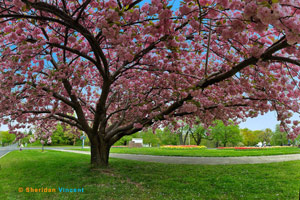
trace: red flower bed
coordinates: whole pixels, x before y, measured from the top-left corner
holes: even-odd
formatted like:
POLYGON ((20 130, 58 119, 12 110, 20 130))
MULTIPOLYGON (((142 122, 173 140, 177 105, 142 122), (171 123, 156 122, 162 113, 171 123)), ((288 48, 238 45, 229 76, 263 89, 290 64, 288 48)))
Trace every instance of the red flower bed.
POLYGON ((264 147, 219 147, 216 149, 225 149, 240 150, 258 150, 267 149, 264 147))

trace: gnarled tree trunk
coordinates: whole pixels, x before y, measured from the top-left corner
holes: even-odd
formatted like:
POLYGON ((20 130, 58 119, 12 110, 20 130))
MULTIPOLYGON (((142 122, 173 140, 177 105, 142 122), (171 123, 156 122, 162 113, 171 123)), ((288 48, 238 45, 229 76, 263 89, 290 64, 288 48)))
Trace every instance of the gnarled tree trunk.
POLYGON ((110 146, 108 142, 104 141, 103 139, 98 136, 96 136, 91 140, 91 163, 92 167, 98 168, 99 167, 106 167, 108 166, 109 154, 111 146, 110 146))

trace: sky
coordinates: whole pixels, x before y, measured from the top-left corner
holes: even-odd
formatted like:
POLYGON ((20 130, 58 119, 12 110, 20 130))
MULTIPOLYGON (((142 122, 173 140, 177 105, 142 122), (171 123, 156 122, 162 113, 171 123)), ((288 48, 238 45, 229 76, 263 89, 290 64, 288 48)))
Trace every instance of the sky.
POLYGON ((263 115, 259 115, 258 117, 254 118, 249 118, 244 122, 240 123, 239 126, 241 128, 247 128, 251 130, 263 130, 267 128, 269 128, 274 131, 275 129, 276 124, 277 124, 281 123, 277 121, 277 117, 275 112, 269 112, 263 115))

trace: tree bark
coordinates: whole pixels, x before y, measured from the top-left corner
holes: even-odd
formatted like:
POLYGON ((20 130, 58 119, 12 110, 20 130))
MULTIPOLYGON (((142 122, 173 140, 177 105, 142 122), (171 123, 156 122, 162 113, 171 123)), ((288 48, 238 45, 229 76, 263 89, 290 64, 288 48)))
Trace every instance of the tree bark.
POLYGON ((186 145, 187 135, 188 137, 188 132, 186 132, 184 139, 183 144, 186 145))
POLYGON ((109 155, 110 149, 111 147, 108 142, 107 142, 102 139, 98 137, 100 136, 95 136, 91 141, 91 164, 93 168, 95 168, 108 167, 109 155))
POLYGON ((196 142, 197 145, 199 146, 201 144, 201 140, 202 140, 201 136, 198 136, 198 138, 196 142))
POLYGON ((183 145, 184 144, 183 139, 183 135, 181 131, 179 134, 179 141, 180 145, 183 145))

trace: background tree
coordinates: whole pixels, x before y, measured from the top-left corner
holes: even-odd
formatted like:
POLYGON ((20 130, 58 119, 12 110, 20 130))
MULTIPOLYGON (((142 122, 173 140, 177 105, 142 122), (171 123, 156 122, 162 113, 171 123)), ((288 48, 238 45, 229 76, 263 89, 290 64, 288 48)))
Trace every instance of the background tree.
POLYGON ((60 145, 61 144, 66 144, 70 143, 66 140, 65 135, 65 133, 61 124, 57 124, 56 128, 53 132, 52 137, 51 135, 52 140, 52 144, 60 145))
POLYGON ((0 131, 0 139, 2 146, 6 146, 13 143, 16 137, 14 134, 11 134, 7 131, 0 131))
POLYGON ((123 137, 114 144, 116 146, 127 146, 132 139, 133 137, 134 139, 134 135, 129 135, 131 136, 125 136, 123 137))
POLYGON ((139 132, 136 134, 133 135, 139 138, 143 138, 143 142, 144 144, 148 144, 152 146, 158 146, 161 142, 158 136, 156 135, 158 134, 153 134, 152 129, 147 129, 149 130, 139 132))
POLYGON ((229 143, 234 146, 238 144, 238 143, 242 141, 242 136, 241 138, 240 131, 238 125, 234 125, 232 121, 226 126, 222 121, 216 121, 214 126, 211 131, 212 135, 217 147, 221 144, 225 147, 229 144, 229 143))
POLYGON ((287 133, 283 131, 280 130, 280 127, 277 123, 275 130, 275 132, 273 132, 271 140, 271 144, 274 145, 278 145, 283 146, 284 144, 288 144, 288 142, 287 133))
POLYGON ((179 144, 182 145, 186 145, 187 143, 187 139, 190 137, 188 137, 190 132, 190 128, 189 125, 185 124, 187 123, 181 122, 179 123, 181 123, 181 127, 179 127, 176 131, 177 135, 178 133, 179 140, 179 144))
POLYGON ((272 134, 272 130, 268 128, 264 130, 259 132, 258 137, 259 141, 264 142, 266 142, 268 144, 270 143, 272 134))
POLYGON ((178 145, 179 143, 179 138, 177 134, 173 132, 167 127, 163 128, 165 129, 158 129, 156 130, 156 134, 158 137, 160 141, 160 145, 178 145))
POLYGON ((190 134, 194 140, 196 144, 196 145, 200 145, 202 140, 204 139, 209 140, 213 140, 213 139, 208 133, 208 132, 202 125, 198 124, 199 125, 194 125, 193 127, 189 129, 190 134))
POLYGON ((255 146, 259 141, 257 133, 246 128, 244 129, 239 130, 241 131, 241 134, 243 138, 243 141, 244 145, 249 146, 255 146))
MULTIPOLYGON (((225 121, 231 119, 236 121, 240 118, 255 117, 260 113, 276 110, 282 128, 289 132, 289 138, 295 138, 300 130, 298 126, 291 127, 289 121, 292 111, 299 111, 299 99, 300 93, 298 89, 299 55, 299 1, 277 1, 207 0, 195 1, 185 0, 173 6, 173 1, 111 0, 100 1, 96 0, 73 1, 57 0, 42 1, 22 0, 0 1, 0 115, 1 124, 8 124, 11 131, 17 133, 18 128, 29 128, 30 124, 46 130, 39 132, 49 138, 52 133, 45 132, 51 130, 60 121, 86 133, 91 143, 91 163, 95 166, 107 166, 110 147, 124 136, 133 134, 149 127, 156 128, 181 119, 191 125, 198 118, 207 128, 216 118, 225 121)), ((24 137, 19 133, 17 139, 24 137)))

